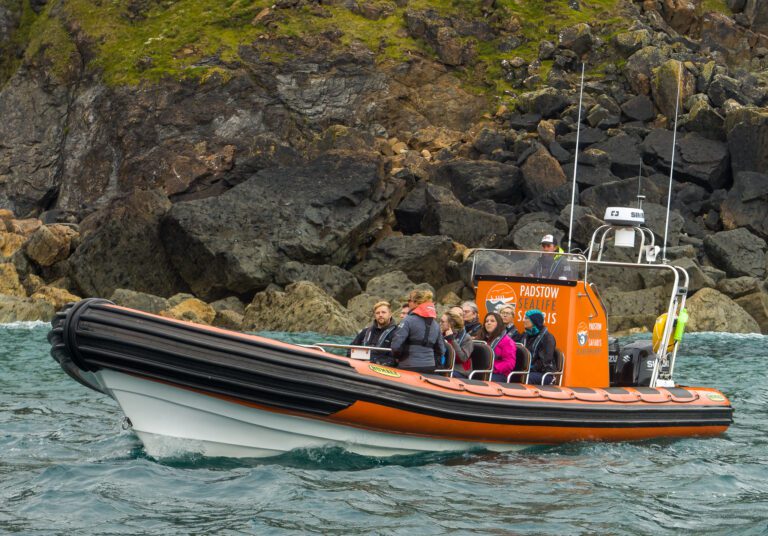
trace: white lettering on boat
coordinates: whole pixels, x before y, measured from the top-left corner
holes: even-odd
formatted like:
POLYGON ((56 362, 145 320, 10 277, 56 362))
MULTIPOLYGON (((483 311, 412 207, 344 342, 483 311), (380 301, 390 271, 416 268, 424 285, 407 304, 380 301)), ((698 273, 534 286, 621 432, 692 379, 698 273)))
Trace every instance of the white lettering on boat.
POLYGON ((557 299, 560 288, 558 287, 543 286, 537 285, 520 285, 520 292, 521 296, 537 298, 546 298, 557 299))

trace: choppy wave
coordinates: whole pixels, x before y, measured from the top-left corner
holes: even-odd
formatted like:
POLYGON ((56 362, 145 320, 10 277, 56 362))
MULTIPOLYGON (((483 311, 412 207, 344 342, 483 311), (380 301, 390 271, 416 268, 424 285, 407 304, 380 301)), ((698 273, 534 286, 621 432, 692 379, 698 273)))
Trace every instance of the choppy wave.
POLYGON ((0 323, 0 329, 13 330, 32 330, 43 327, 49 328, 51 324, 49 322, 37 320, 38 321, 19 321, 8 323, 0 323))
MULTIPOLYGON (((736 407, 735 423, 726 435, 709 439, 656 440, 628 443, 575 443, 501 454, 483 451, 420 454, 383 458, 355 455, 339 447, 298 450, 268 459, 207 458, 172 448, 159 460, 147 456, 134 432, 121 429, 122 413, 113 401, 70 380, 49 356, 46 323, 0 329, 2 376, 0 395, 0 533, 41 534, 366 534, 444 534, 448 533, 673 535, 682 534, 768 534, 768 392, 762 390, 768 338, 754 335, 687 334, 675 371, 680 382, 719 387, 736 407)), ((270 333, 295 342, 312 342, 321 336, 270 333)))

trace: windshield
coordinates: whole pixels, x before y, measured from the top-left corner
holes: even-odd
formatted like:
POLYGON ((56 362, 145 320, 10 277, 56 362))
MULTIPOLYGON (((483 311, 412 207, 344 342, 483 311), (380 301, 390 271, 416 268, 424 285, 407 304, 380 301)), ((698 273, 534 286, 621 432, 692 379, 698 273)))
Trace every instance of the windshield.
POLYGON ((586 263, 584 255, 555 252, 551 253, 543 252, 477 249, 473 254, 473 268, 472 279, 475 283, 479 280, 502 277, 517 278, 532 278, 546 280, 574 281, 583 280, 586 263))

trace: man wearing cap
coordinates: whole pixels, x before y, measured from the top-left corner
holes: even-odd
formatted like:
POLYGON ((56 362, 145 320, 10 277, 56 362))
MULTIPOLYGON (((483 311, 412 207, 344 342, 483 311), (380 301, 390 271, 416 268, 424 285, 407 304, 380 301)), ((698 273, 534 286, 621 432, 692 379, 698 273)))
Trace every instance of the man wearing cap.
POLYGON ((541 244, 541 248, 544 253, 537 261, 534 265, 531 275, 535 277, 550 279, 566 279, 567 269, 563 248, 558 247, 555 239, 552 234, 547 234, 542 237, 541 244))

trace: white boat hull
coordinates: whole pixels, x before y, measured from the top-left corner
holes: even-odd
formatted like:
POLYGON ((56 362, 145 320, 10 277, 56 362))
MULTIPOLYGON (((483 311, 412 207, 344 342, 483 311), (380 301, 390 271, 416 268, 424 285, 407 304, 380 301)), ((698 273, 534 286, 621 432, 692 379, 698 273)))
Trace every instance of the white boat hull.
POLYGON ((521 444, 477 443, 367 430, 325 421, 266 411, 162 383, 143 379, 111 370, 101 370, 95 375, 106 392, 110 393, 130 420, 134 431, 142 441, 148 455, 160 458, 186 453, 198 453, 206 456, 247 457, 265 457, 278 455, 295 449, 340 446, 354 453, 373 456, 387 456, 428 451, 457 451, 480 447, 495 451, 519 450, 527 447, 521 444))

